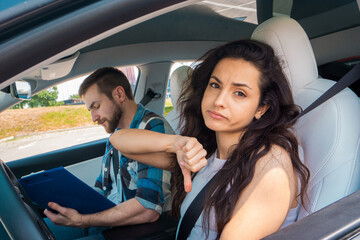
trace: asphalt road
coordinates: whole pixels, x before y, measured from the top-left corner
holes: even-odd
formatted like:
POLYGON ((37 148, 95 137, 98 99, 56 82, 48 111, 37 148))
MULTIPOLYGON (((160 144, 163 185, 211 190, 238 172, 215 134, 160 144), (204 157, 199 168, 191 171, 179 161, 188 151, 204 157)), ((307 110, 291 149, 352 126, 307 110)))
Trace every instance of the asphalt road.
POLYGON ((99 126, 94 126, 90 127, 87 127, 56 131, 36 134, 20 138, 14 140, 0 141, 0 159, 5 162, 23 158, 51 151, 76 145, 83 143, 92 141, 104 138, 110 136, 105 131, 103 127, 99 126))

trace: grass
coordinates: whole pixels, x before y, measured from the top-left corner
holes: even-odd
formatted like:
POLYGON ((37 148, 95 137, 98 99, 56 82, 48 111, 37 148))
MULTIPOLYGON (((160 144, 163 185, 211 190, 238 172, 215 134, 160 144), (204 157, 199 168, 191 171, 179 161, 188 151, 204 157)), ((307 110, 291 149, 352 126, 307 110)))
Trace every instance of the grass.
POLYGON ((70 106, 50 107, 42 108, 20 109, 10 109, 0 113, 0 139, 11 137, 18 137, 40 132, 44 132, 54 130, 95 125, 92 121, 91 116, 84 105, 80 105, 78 106, 70 106))
POLYGON ((173 106, 168 106, 170 107, 165 107, 164 114, 164 118, 173 108, 173 106))
MULTIPOLYGON (((73 106, 65 106, 49 107, 25 109, 10 109, 0 113, 0 139, 12 137, 16 138, 36 133, 57 130, 94 125, 89 112, 84 105, 77 105, 73 106)), ((169 100, 168 98, 165 104, 164 117, 173 109, 170 98, 169 100)))
POLYGON ((164 115, 165 117, 173 108, 173 104, 172 106, 171 98, 167 98, 165 102, 165 106, 164 115))
POLYGON ((84 107, 79 107, 81 108, 70 108, 62 109, 62 111, 54 111, 48 112, 42 115, 39 119, 40 124, 42 125, 44 129, 52 130, 57 129, 59 129, 58 125, 62 129, 70 128, 82 126, 92 125, 94 124, 91 119, 91 116, 88 110, 84 107))

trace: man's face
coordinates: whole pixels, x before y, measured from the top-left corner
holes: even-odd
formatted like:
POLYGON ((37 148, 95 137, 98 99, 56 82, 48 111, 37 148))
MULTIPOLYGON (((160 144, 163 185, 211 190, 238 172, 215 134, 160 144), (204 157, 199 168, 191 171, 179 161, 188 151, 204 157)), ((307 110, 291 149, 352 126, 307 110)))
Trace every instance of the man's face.
POLYGON ((121 118, 123 112, 120 105, 111 99, 110 99, 104 94, 99 92, 97 84, 93 84, 86 92, 83 97, 85 104, 87 108, 91 113, 92 118, 93 122, 97 122, 100 125, 102 125, 107 133, 113 133, 117 127, 121 118))

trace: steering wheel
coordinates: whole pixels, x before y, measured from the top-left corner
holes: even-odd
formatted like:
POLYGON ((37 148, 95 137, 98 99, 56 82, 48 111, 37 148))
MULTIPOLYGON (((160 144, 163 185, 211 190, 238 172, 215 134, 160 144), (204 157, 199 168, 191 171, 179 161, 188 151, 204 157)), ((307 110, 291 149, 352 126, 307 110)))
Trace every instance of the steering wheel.
POLYGON ((32 203, 26 196, 15 176, 7 165, 0 159, 0 187, 1 191, 0 198, 0 218, 7 232, 12 239, 26 239, 43 240, 48 239, 50 240, 55 239, 40 215, 38 211, 34 210, 32 203))

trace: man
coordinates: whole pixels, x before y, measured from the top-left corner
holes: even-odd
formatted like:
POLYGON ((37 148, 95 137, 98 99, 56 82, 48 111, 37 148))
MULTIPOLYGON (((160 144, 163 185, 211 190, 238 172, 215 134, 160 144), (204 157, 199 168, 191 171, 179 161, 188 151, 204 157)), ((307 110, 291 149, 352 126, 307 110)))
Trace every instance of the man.
MULTIPOLYGON (((131 160, 117 152, 108 141, 106 145, 105 155, 103 156, 101 173, 95 184, 96 189, 117 205, 110 209, 94 214, 79 214, 76 210, 63 207, 55 203, 50 202, 49 207, 56 210, 58 214, 45 210, 45 215, 56 225, 67 226, 81 228, 76 235, 82 237, 90 235, 100 236, 101 232, 105 228, 95 228, 137 224, 157 221, 165 203, 170 197, 170 172, 162 170, 131 160)), ((83 81, 79 90, 79 96, 83 98, 87 108, 91 112, 92 120, 103 126, 107 133, 112 133, 118 129, 131 128, 141 128, 164 133, 174 133, 166 120, 135 102, 128 79, 121 71, 110 67, 106 67, 97 70, 83 81)), ((64 230, 57 230, 49 224, 55 236, 64 230)), ((61 239, 65 239, 64 233, 60 233, 61 239)))

